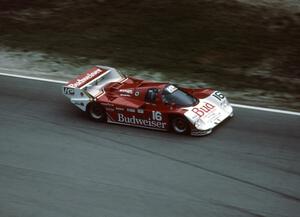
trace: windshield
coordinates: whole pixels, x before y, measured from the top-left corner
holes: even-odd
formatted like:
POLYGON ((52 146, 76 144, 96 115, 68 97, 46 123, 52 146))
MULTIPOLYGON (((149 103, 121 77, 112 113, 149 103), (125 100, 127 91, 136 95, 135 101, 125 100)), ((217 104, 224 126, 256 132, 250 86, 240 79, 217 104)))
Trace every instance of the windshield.
POLYGON ((178 106, 184 107, 188 107, 193 106, 198 103, 198 100, 196 98, 189 94, 177 88, 176 86, 172 85, 167 85, 164 89, 162 94, 162 98, 164 102, 169 104, 174 103, 178 106))

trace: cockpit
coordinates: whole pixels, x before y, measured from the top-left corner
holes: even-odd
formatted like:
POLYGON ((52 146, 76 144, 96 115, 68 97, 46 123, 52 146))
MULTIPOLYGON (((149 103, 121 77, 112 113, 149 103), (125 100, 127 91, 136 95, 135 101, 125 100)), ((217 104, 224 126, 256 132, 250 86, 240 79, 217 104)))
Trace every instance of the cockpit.
POLYGON ((167 104, 175 104, 176 106, 183 107, 187 107, 194 106, 199 103, 198 102, 199 100, 193 96, 188 93, 185 92, 179 88, 174 85, 170 84, 169 84, 163 89, 162 94, 162 101, 167 104))

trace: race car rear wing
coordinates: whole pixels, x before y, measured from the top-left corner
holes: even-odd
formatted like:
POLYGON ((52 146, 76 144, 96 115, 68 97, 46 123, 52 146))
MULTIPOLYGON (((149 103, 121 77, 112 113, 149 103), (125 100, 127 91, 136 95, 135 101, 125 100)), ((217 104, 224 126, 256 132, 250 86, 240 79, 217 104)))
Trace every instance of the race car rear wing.
POLYGON ((110 69, 106 68, 101 68, 97 66, 94 67, 88 70, 82 74, 73 79, 68 82, 66 86, 70 88, 83 88, 94 80, 107 74, 110 69))
POLYGON ((99 89, 108 83, 121 80, 125 78, 117 72, 116 69, 110 67, 104 66, 95 66, 82 74, 71 80, 65 85, 63 87, 63 93, 68 97, 74 93, 74 89, 84 89, 91 93, 92 95, 95 86, 99 89))
POLYGON ((88 103, 99 96, 104 93, 103 87, 109 83, 113 82, 117 82, 121 81, 125 79, 125 77, 118 73, 116 69, 110 67, 104 66, 95 66, 84 73, 71 80, 65 85, 63 87, 63 94, 70 99, 73 104, 77 105, 80 109, 85 110, 88 103))

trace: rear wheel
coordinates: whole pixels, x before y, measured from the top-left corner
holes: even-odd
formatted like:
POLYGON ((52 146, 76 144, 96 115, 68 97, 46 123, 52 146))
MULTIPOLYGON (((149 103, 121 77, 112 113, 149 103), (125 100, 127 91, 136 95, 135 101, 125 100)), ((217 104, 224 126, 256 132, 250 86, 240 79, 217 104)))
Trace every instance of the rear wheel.
POLYGON ((87 108, 87 112, 90 118, 92 118, 94 120, 98 121, 102 121, 102 122, 106 120, 106 115, 105 108, 99 104, 97 103, 90 103, 87 108))
POLYGON ((179 117, 174 117, 171 122, 172 127, 173 131, 179 134, 187 134, 190 130, 189 123, 186 119, 186 118, 178 116, 179 117))

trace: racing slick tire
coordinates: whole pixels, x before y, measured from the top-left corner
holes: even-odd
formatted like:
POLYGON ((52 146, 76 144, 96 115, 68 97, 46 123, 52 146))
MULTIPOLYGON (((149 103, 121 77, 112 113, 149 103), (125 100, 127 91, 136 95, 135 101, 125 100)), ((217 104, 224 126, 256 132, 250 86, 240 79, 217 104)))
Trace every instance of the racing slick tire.
POLYGON ((172 118, 171 121, 172 130, 176 133, 179 134, 188 134, 190 132, 190 128, 189 123, 185 117, 177 116, 176 116, 172 118))
POLYGON ((97 103, 93 102, 88 104, 86 112, 87 112, 88 116, 92 119, 97 121, 104 122, 106 121, 106 112, 104 107, 97 103))

